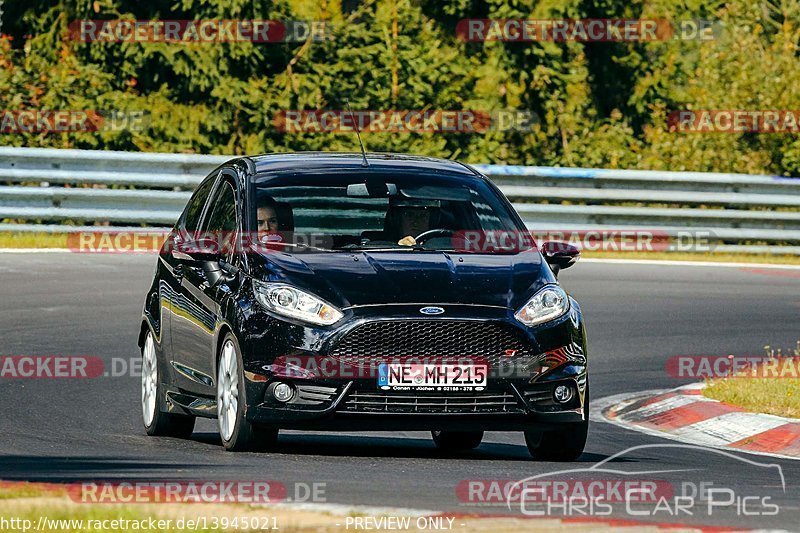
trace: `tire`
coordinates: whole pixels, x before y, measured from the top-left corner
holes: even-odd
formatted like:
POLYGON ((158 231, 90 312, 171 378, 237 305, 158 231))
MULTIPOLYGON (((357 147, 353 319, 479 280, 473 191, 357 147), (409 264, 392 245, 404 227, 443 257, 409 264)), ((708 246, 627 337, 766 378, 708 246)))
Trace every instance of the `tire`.
POLYGON ((589 402, 589 392, 587 387, 585 405, 586 420, 576 424, 571 424, 561 429, 544 432, 532 431, 525 431, 525 439, 528 450, 533 457, 538 460, 562 462, 576 461, 582 454, 587 441, 589 424, 588 420, 589 402))
POLYGON ((232 334, 228 333, 223 340, 218 359, 217 384, 217 414, 219 431, 223 446, 228 451, 260 451, 268 448, 275 444, 278 434, 278 430, 253 424, 245 418, 246 408, 243 367, 241 353, 235 338, 232 334))
POLYGON ((484 435, 483 431, 466 432, 444 431, 431 431, 432 437, 437 448, 443 451, 452 452, 468 451, 476 448, 480 445, 484 435))
POLYGON ((152 332, 148 331, 142 350, 142 388, 141 401, 143 422, 147 434, 151 436, 165 436, 183 438, 191 437, 195 424, 195 416, 165 413, 161 409, 162 402, 165 397, 165 391, 158 372, 158 361, 152 332))

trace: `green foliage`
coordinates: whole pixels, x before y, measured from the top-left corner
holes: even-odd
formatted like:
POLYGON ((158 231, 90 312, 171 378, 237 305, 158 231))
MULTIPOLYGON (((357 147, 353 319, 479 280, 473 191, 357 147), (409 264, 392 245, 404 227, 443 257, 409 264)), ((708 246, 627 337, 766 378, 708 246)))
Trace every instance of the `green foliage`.
POLYGON ((146 111, 151 119, 142 131, 3 134, 0 144, 221 154, 303 150, 355 150, 357 145, 350 133, 283 133, 274 124, 281 110, 344 109, 347 98, 355 110, 473 110, 491 113, 510 110, 529 110, 538 118, 529 129, 480 133, 365 133, 364 138, 369 150, 409 152, 480 162, 600 167, 800 174, 800 138, 791 134, 699 134, 668 131, 668 111, 684 109, 799 109, 800 71, 797 67, 800 38, 800 1, 792 0, 747 1, 675 0, 390 0, 134 0, 58 1, 33 0, 6 7, 0 44, 0 110, 62 109, 146 111), (324 20, 333 37, 329 40, 279 43, 84 43, 69 39, 68 23, 82 19, 233 19, 324 20), (718 20, 723 28, 712 41, 670 39, 652 42, 608 43, 550 42, 514 43, 464 41, 456 36, 456 25, 463 18, 592 18, 666 19, 675 23, 693 19, 718 20))

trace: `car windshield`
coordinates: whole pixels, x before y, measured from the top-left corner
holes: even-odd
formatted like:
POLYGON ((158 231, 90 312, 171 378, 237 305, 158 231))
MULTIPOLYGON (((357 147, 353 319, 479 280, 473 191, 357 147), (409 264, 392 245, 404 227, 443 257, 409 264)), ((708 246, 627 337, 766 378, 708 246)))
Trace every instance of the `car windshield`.
POLYGON ((369 250, 374 251, 420 251, 431 250, 482 253, 502 253, 515 252, 532 247, 528 232, 517 225, 505 203, 489 185, 481 180, 461 177, 406 175, 301 175, 294 174, 255 180, 251 209, 251 227, 257 228, 258 241, 272 246, 331 251, 369 250))

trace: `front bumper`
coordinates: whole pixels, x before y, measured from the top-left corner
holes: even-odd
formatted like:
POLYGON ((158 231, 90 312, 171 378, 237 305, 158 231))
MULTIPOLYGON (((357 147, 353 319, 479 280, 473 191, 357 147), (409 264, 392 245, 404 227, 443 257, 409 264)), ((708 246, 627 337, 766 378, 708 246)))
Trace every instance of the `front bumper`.
POLYGON ((382 391, 367 383, 352 380, 337 387, 295 382, 296 401, 281 405, 270 399, 248 408, 247 417, 251 422, 289 429, 352 430, 487 430, 505 431, 538 429, 547 430, 565 424, 584 422, 586 415, 586 382, 584 373, 576 378, 563 378, 539 384, 535 386, 510 383, 494 386, 480 392, 408 392, 382 391), (578 392, 569 403, 560 406, 554 401, 552 391, 558 384, 568 384, 578 392), (316 398, 313 404, 301 403, 308 397, 316 398))
MULTIPOLYGON (((545 430, 587 420, 587 365, 585 332, 579 307, 573 300, 570 311, 561 318, 534 328, 526 328, 515 321, 507 312, 488 310, 484 316, 476 315, 476 308, 466 309, 461 317, 454 308, 447 319, 429 319, 450 324, 430 335, 417 316, 400 312, 395 316, 363 316, 337 330, 325 332, 271 321, 268 338, 286 343, 277 351, 274 343, 265 343, 264 329, 260 329, 257 342, 252 338, 244 343, 245 375, 248 403, 246 417, 252 422, 286 429, 351 430, 545 430), (364 375, 359 372, 370 359, 371 349, 385 357, 406 344, 387 348, 386 331, 402 334, 413 343, 422 338, 417 347, 434 347, 435 353, 446 352, 455 343, 462 343, 456 350, 480 348, 478 356, 488 362, 491 369, 485 390, 464 392, 424 391, 386 391, 379 388, 374 374, 364 375), (347 335, 360 326, 380 324, 400 324, 408 320, 410 338, 406 326, 371 329, 372 335, 355 342, 347 342, 347 335), (270 387, 278 381, 291 384, 295 392, 290 402, 280 403, 272 396, 270 387), (562 383, 575 391, 569 402, 559 404, 554 398, 553 389, 562 383), (479 335, 465 342, 458 328, 449 327, 456 323, 465 324, 466 331, 477 331, 479 335), (314 362, 313 371, 301 363, 299 373, 291 362, 299 359, 314 362), (326 363, 332 363, 339 375, 323 372, 326 363), (486 325, 493 325, 499 337, 487 334, 486 325), (355 369, 355 373, 342 374, 342 368, 355 369), (441 335, 449 336, 443 343, 441 335), (342 345, 348 350, 342 355, 342 345)), ((441 354, 450 357, 460 352, 441 354)))

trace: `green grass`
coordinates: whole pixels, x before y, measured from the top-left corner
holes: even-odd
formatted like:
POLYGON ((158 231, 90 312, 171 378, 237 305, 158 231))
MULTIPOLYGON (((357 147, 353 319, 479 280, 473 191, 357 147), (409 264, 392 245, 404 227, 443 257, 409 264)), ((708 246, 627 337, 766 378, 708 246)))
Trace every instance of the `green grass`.
POLYGON ((9 485, 0 485, 0 500, 5 500, 23 498, 29 498, 43 496, 47 495, 45 490, 38 486, 26 483, 14 483, 9 485))
MULTIPOLYGON (((735 377, 709 380, 703 394, 708 397, 722 402, 740 407, 749 411, 771 414, 780 416, 800 418, 800 379, 791 377, 787 378, 764 378, 735 377)), ((791 350, 788 355, 794 357, 800 357, 800 340, 797 347, 791 350)), ((774 357, 783 355, 780 351, 776 351, 766 346, 768 356, 774 357)), ((795 363, 795 368, 799 365, 795 363)))
POLYGON ((67 248, 67 234, 63 233, 9 232, 0 232, 0 248, 67 248))

